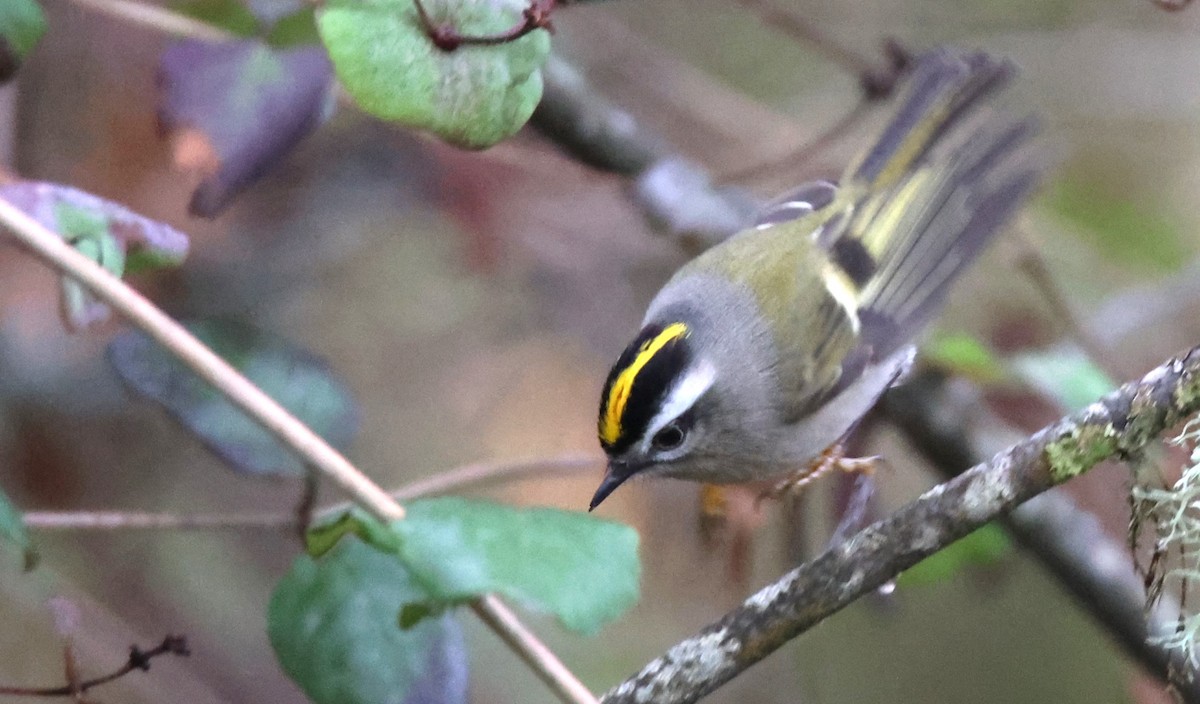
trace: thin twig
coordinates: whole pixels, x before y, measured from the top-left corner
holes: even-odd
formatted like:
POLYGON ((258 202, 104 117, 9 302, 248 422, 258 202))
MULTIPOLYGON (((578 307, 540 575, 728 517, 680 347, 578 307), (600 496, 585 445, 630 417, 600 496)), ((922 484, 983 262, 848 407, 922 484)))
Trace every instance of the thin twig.
POLYGON ((72 0, 75 4, 131 23, 171 34, 212 42, 218 42, 236 39, 236 35, 209 23, 186 16, 172 10, 150 4, 125 0, 72 0))
POLYGON ((888 97, 911 60, 911 56, 898 42, 888 39, 884 44, 884 51, 887 62, 884 67, 877 67, 874 61, 834 40, 798 13, 771 0, 734 0, 740 5, 756 13, 764 24, 815 48, 839 66, 858 77, 866 101, 876 101, 888 97))
POLYGON ((721 174, 721 180, 736 182, 754 179, 781 169, 795 170, 796 166, 808 163, 859 124, 870 113, 872 102, 862 99, 832 125, 809 142, 783 156, 764 163, 753 164, 732 172, 721 174))
POLYGON ((1152 0, 1153 4, 1169 12, 1177 12, 1186 8, 1191 4, 1191 0, 1152 0))
POLYGON ((576 159, 587 165, 624 176, 634 177, 671 152, 664 138, 648 129, 628 112, 604 97, 575 66, 552 53, 543 69, 544 95, 530 119, 530 125, 545 135, 576 159))
POLYGON ((862 55, 829 38, 812 23, 789 9, 778 5, 768 0, 735 0, 738 4, 758 15, 762 23, 774 28, 799 41, 809 44, 850 73, 861 75, 873 70, 873 64, 862 55))
POLYGON ((1112 355, 1106 347, 1100 343, 1076 313, 1063 290, 1058 284, 1053 273, 1038 248, 1023 229, 1018 229, 1017 236, 1011 240, 1017 248, 1016 256, 1018 267, 1030 280, 1057 317, 1090 359, 1111 376, 1120 378, 1120 368, 1112 359, 1112 355))
POLYGON ((544 683, 565 702, 583 702, 588 701, 598 704, 595 697, 554 654, 551 650, 533 635, 507 606, 494 595, 488 594, 472 603, 471 608, 483 622, 493 629, 534 671, 544 683))
POLYGON ((100 299, 140 328, 203 379, 223 394, 237 407, 261 424, 306 462, 310 464, 381 520, 392 521, 404 518, 404 509, 352 464, 339 452, 197 339, 181 325, 153 305, 150 301, 64 242, 61 238, 6 200, 0 199, 0 220, 13 236, 47 264, 81 283, 100 299))
MULTIPOLYGON (((44 531, 187 530, 293 530, 299 526, 297 513, 179 514, 155 512, 105 511, 28 511, 22 515, 27 528, 44 531)), ((571 454, 555 457, 500 463, 475 463, 440 473, 404 486, 390 493, 395 499, 403 501, 484 486, 544 473, 585 470, 598 466, 603 459, 590 454, 571 454)), ((318 519, 343 512, 352 504, 340 502, 312 512, 318 519)))
POLYGON ((126 663, 115 671, 103 676, 61 686, 41 688, 29 687, 0 686, 0 695, 8 695, 38 697, 76 697, 94 687, 114 681, 136 670, 148 671, 153 658, 168 654, 179 656, 190 655, 185 637, 181 636, 166 636, 161 644, 145 651, 136 646, 132 646, 126 663))
MULTIPOLYGON (((140 328, 287 446, 298 456, 352 497, 359 506, 386 523, 404 518, 404 508, 335 449, 139 293, 64 242, 60 236, 46 228, 4 199, 0 199, 0 221, 16 239, 52 268, 76 280, 97 297, 140 328)), ((576 704, 596 701, 590 696, 579 696, 587 690, 544 645, 539 650, 518 652, 519 656, 534 668, 542 679, 554 683, 553 689, 564 701, 576 704)), ((499 631, 501 638, 514 647, 537 641, 517 620, 498 617, 489 623, 495 628, 512 628, 513 632, 499 631)), ((492 599, 481 600, 474 605, 477 612, 490 610, 496 601, 492 599)))
MULTIPOLYGON (((573 453, 536 459, 504 462, 484 462, 469 464, 410 483, 392 492, 392 496, 401 501, 422 497, 444 494, 470 487, 475 488, 510 481, 531 475, 568 471, 578 471, 595 468, 603 464, 604 460, 599 454, 581 453, 573 453)), ((323 509, 320 514, 327 515, 330 509, 323 509)))
POLYGON ((128 530, 198 530, 295 529, 298 523, 295 513, 196 514, 179 514, 156 512, 114 511, 29 511, 22 514, 26 528, 43 531, 105 531, 128 530))
POLYGON ((928 492, 898 511, 782 577, 691 638, 682 641, 603 697, 605 704, 629 704, 652 701, 656 704, 693 703, 794 638, 911 566, 1027 500, 1086 471, 1106 459, 1136 457, 1160 435, 1200 409, 1200 347, 1148 373, 1141 381, 1130 383, 1078 413, 1065 418, 928 492))

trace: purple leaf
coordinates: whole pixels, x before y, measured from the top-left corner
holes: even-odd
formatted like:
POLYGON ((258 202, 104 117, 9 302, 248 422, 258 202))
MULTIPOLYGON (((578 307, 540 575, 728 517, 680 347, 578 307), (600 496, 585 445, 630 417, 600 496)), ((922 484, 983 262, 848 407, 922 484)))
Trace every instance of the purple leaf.
POLYGON ((189 248, 188 237, 180 231, 164 223, 143 216, 120 204, 72 187, 48 182, 21 181, 0 187, 0 198, 7 200, 46 227, 69 237, 78 237, 89 233, 74 231, 73 217, 85 212, 101 220, 109 233, 121 246, 127 256, 134 256, 137 251, 157 262, 167 265, 178 265, 185 259, 189 248))
POLYGON ((323 48, 309 46, 276 51, 258 40, 243 40, 215 43, 186 39, 172 43, 161 57, 159 122, 163 131, 177 138, 176 163, 197 166, 206 176, 194 194, 188 210, 194 215, 212 218, 221 212, 237 194, 263 175, 307 135, 328 118, 332 108, 332 68, 323 48))
MULTIPOLYGON (((115 276, 157 267, 178 265, 187 255, 189 244, 187 236, 166 224, 144 217, 119 204, 71 187, 47 182, 22 181, 0 186, 0 197, 9 202, 61 236, 82 253, 103 266, 115 276)), ((61 309, 68 329, 81 330, 107 319, 109 312, 107 306, 97 300, 80 284, 69 277, 62 277, 61 309)))

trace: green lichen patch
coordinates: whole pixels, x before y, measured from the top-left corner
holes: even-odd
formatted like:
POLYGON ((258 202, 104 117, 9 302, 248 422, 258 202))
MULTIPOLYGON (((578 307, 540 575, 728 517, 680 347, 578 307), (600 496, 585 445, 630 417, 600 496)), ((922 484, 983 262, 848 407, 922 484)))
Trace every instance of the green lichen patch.
POLYGON ((1113 456, 1118 450, 1118 435, 1110 424, 1077 426, 1066 436, 1047 445, 1044 451, 1049 467, 1050 475, 1054 484, 1060 484, 1087 471, 1100 462, 1113 456))

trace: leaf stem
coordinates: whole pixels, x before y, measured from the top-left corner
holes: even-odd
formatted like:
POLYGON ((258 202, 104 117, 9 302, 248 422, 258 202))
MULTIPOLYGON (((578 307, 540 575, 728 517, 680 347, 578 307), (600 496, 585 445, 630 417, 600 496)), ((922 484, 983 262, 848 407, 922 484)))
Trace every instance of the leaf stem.
MULTIPOLYGON (((352 497, 356 503, 379 519, 388 522, 404 519, 404 508, 335 449, 139 293, 64 242, 58 234, 48 229, 6 200, 0 198, 0 223, 36 256, 56 270, 74 279, 154 339, 302 458, 352 497)), ((590 704, 597 701, 557 658, 515 619, 495 612, 499 601, 487 595, 473 604, 476 614, 494 616, 486 620, 497 632, 543 680, 554 683, 553 690, 569 704, 590 704), (530 643, 540 646, 532 650, 530 643)))
POLYGON ((463 35, 449 22, 435 22, 427 10, 422 0, 413 0, 414 5, 423 29, 430 40, 436 47, 445 52, 452 52, 464 45, 498 45, 513 42, 538 29, 552 30, 551 14, 556 6, 558 0, 531 0, 530 4, 523 10, 521 20, 510 28, 492 35, 463 35))

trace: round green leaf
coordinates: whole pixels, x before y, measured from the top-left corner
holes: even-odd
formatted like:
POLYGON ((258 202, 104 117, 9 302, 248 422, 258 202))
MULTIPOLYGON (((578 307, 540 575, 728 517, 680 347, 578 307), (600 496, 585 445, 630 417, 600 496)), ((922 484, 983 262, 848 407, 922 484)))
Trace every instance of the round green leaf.
POLYGON ((446 497, 413 502, 407 506, 407 518, 392 525, 400 537, 400 556, 427 589, 436 604, 455 604, 487 592, 499 592, 534 610, 555 614, 567 628, 590 634, 628 609, 638 599, 640 571, 637 532, 628 526, 581 513, 542 508, 522 509, 497 504, 446 497))
MULTIPOLYGON (((492 46, 463 46, 451 52, 436 48, 421 26, 411 0, 377 0, 369 4, 335 1, 317 13, 317 27, 341 81, 362 108, 377 116, 436 133, 450 143, 469 148, 486 148, 515 133, 526 123, 542 96, 541 68, 549 52, 549 33, 539 29, 517 40, 492 46)), ((526 0, 426 0, 426 6, 435 22, 445 22, 463 36, 494 35, 520 23, 526 0)))
POLYGON ((449 614, 425 619, 404 630, 396 622, 401 605, 428 599, 399 561, 354 539, 343 540, 320 561, 301 555, 275 589, 268 610, 268 636, 282 668, 316 704, 458 704, 467 700, 467 669, 464 643, 457 623, 449 614))

